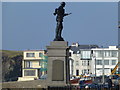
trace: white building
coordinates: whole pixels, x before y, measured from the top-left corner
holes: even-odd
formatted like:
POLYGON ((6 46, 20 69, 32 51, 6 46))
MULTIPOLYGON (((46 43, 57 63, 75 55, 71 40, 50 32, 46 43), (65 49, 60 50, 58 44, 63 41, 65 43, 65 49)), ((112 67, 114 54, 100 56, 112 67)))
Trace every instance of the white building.
POLYGON ((73 76, 78 76, 82 74, 91 74, 92 72, 91 68, 92 60, 92 50, 90 49, 94 48, 98 48, 98 46, 96 45, 79 45, 78 43, 74 43, 74 44, 70 46, 70 51, 69 49, 70 55, 69 59, 70 61, 70 74, 71 76, 75 75, 73 76))
POLYGON ((74 44, 70 46, 70 51, 69 49, 70 55, 69 59, 70 61, 70 75, 73 76, 73 75, 76 76, 83 74, 95 74, 95 69, 96 71, 96 75, 98 76, 103 74, 103 66, 104 68, 104 74, 106 75, 110 75, 111 73, 111 71, 115 66, 118 62, 118 48, 115 47, 117 46, 110 46, 107 48, 100 48, 96 45, 79 45, 78 43, 74 43, 74 44), (104 56, 103 54, 104 52, 104 56), (104 60, 104 64, 103 62, 104 60), (95 63, 96 61, 96 65, 95 63))
POLYGON ((113 69, 118 62, 118 48, 115 46, 110 46, 107 48, 98 48, 92 49, 93 51, 93 57, 94 55, 92 62, 92 66, 94 66, 90 69, 93 71, 91 72, 95 74, 95 64, 96 66, 96 75, 98 76, 103 74, 103 67, 104 69, 104 74, 106 75, 110 75, 111 74, 111 70, 113 70, 113 69), (96 61, 96 65, 95 63, 96 61))

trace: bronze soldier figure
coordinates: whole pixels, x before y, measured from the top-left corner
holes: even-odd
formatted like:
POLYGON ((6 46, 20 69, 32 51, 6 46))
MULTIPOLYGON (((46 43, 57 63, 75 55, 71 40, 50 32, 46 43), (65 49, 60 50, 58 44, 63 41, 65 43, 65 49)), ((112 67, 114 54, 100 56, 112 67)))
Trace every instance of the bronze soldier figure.
POLYGON ((61 2, 61 5, 57 8, 56 8, 54 13, 52 14, 57 15, 56 19, 57 23, 56 29, 56 33, 54 41, 64 41, 64 40, 61 35, 63 27, 62 21, 63 23, 63 17, 71 14, 72 13, 67 14, 69 13, 65 13, 64 6, 65 8, 65 2, 61 2))

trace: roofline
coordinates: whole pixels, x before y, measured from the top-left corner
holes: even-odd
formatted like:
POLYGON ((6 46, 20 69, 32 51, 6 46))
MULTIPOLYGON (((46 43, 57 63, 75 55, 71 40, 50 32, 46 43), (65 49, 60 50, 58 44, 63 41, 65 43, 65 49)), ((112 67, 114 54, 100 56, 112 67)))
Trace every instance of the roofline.
POLYGON ((23 50, 26 51, 47 51, 45 50, 23 50))
POLYGON ((114 48, 116 49, 112 48, 114 49, 106 48, 93 48, 90 50, 118 50, 118 48, 114 48))

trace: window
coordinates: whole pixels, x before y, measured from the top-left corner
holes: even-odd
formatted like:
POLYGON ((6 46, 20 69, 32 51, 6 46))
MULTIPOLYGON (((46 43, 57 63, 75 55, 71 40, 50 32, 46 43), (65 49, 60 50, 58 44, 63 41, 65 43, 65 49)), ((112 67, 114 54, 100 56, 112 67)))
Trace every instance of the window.
POLYGON ((39 53, 39 57, 42 57, 44 55, 41 53, 39 53))
POLYGON ((87 59, 91 59, 91 51, 81 51, 81 59, 84 59, 82 60, 87 59))
POLYGON ((102 65, 102 60, 96 60, 96 64, 98 65, 102 65))
POLYGON ((111 50, 107 51, 105 51, 105 57, 117 57, 117 51, 111 50))
POLYGON ((104 60, 104 65, 109 65, 109 60, 104 60))
POLYGON ((74 52, 73 50, 73 54, 76 54, 75 50, 74 52))
POLYGON ((82 71, 82 74, 86 74, 87 72, 86 68, 85 70, 84 68, 82 71))
POLYGON ((106 51, 108 50, 104 51, 104 57, 110 57, 111 56, 110 51, 106 51))
POLYGON ((86 60, 82 61, 82 66, 86 66, 86 61, 84 61, 86 60))
POLYGON ((112 60, 112 65, 116 65, 116 60, 112 60))
POLYGON ((111 57, 117 57, 117 51, 111 51, 111 57))
POLYGON ((88 69, 83 69, 82 72, 82 74, 89 74, 90 72, 90 70, 88 69))
POLYGON ((82 66, 89 66, 90 64, 89 60, 83 60, 82 62, 82 66))
POLYGON ((96 51, 96 57, 102 57, 102 53, 104 52, 100 51, 96 51))
POLYGON ((90 72, 90 69, 87 69, 87 74, 91 73, 90 72))
POLYGON ((32 61, 25 61, 25 68, 32 68, 32 61))
POLYGON ((89 60, 87 64, 89 67, 89 60))
POLYGON ((35 70, 24 70, 24 76, 35 76, 35 70))
POLYGON ((76 66, 79 66, 79 61, 76 61, 76 66))
POLYGON ((26 53, 26 57, 34 57, 34 54, 36 53, 26 53))

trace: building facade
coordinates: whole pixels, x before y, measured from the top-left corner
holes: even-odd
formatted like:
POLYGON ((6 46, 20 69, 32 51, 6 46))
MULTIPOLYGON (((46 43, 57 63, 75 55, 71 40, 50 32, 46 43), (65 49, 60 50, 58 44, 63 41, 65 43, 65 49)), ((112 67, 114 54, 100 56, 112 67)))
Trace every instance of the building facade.
POLYGON ((22 69, 22 77, 19 77, 18 81, 20 81, 33 80, 38 79, 43 75, 47 74, 47 60, 46 51, 44 50, 26 50, 28 51, 24 51, 23 54, 22 69))
POLYGON ((94 67, 90 68, 92 69, 92 73, 94 73, 94 75, 96 70, 96 74, 98 76, 103 74, 103 70, 105 75, 110 75, 112 70, 113 70, 115 66, 118 62, 118 48, 115 46, 110 46, 107 48, 98 48, 92 49, 93 53, 93 57, 94 55, 92 62, 93 60, 92 65, 94 67), (104 71, 103 69, 104 67, 104 71))
MULTIPOLYGON (((79 45, 78 43, 74 43, 70 46, 69 53, 69 58, 70 72, 70 76, 75 76, 91 74, 99 76, 104 74, 106 75, 110 75, 112 71, 118 62, 118 48, 115 46, 110 46, 107 48, 101 48, 96 45, 79 45)), ((18 80, 19 81, 33 80, 38 79, 43 75, 46 75, 47 73, 47 62, 48 58, 45 50, 28 50, 23 52, 22 70, 22 77, 19 77, 18 80)))
POLYGON ((96 45, 80 45, 77 43, 73 43, 70 47, 70 51, 69 49, 70 55, 69 59, 70 61, 70 75, 73 76, 78 76, 82 74, 91 74, 92 72, 91 68, 92 66, 91 67, 92 61, 92 53, 93 53, 91 49, 94 48, 98 48, 98 46, 96 45))
POLYGON ((70 46, 70 51, 69 49, 70 55, 69 59, 70 61, 70 75, 72 76, 76 76, 89 74, 90 76, 90 74, 99 76, 104 74, 106 75, 110 75, 112 70, 113 70, 116 65, 118 62, 118 48, 115 46, 110 46, 107 48, 100 48, 96 45, 80 45, 77 43, 75 43, 70 46), (104 71, 103 69, 104 67, 104 71))

